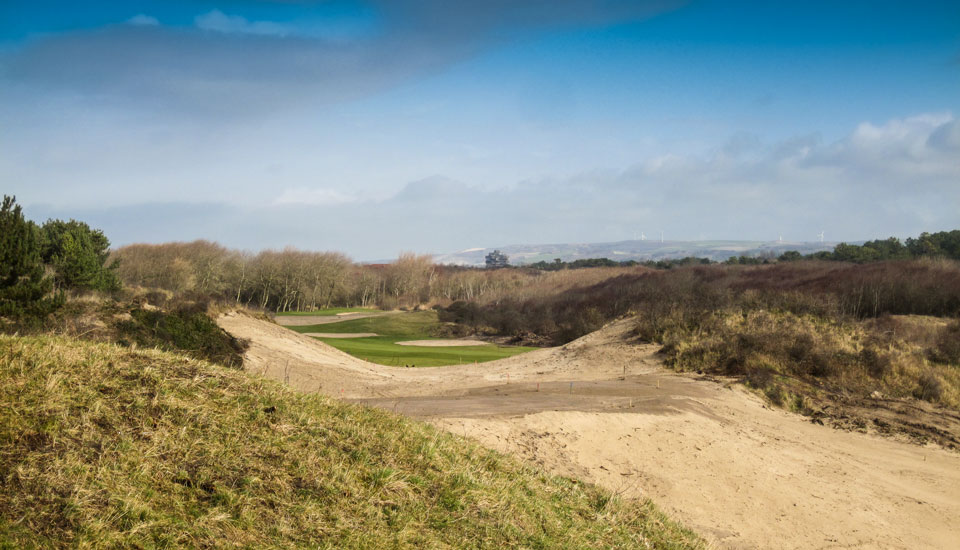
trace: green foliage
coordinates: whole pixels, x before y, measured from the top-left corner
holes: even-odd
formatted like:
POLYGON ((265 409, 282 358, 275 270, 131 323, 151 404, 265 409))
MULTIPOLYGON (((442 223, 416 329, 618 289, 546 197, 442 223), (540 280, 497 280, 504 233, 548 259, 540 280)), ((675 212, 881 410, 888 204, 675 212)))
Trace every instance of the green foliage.
POLYGON ((53 268, 56 285, 60 288, 71 289, 111 291, 120 289, 120 283, 115 271, 115 266, 105 267, 109 251, 110 242, 102 231, 91 229, 86 223, 74 220, 66 222, 59 220, 49 220, 41 227, 41 256, 44 262, 53 268))
POLYGON ((165 350, 185 352, 193 357, 237 368, 242 367, 242 356, 246 349, 247 343, 231 336, 218 326, 205 312, 187 309, 181 309, 170 312, 137 308, 130 311, 130 318, 116 322, 119 343, 127 345, 134 343, 142 347, 158 347, 165 350))
POLYGON ((556 271, 566 269, 578 269, 600 267, 632 267, 638 265, 638 262, 634 260, 620 261, 611 260, 607 258, 596 258, 580 259, 569 262, 562 261, 559 257, 552 262, 541 261, 529 264, 524 266, 541 271, 556 271))
POLYGON ((39 323, 44 317, 62 304, 63 300, 61 296, 49 297, 53 282, 45 275, 40 253, 38 230, 34 224, 24 218, 20 206, 15 204, 15 197, 4 196, 0 216, 0 317, 7 317, 12 319, 19 325, 39 323))
POLYGON ((787 251, 781 255, 778 259, 780 261, 785 261, 787 262, 792 261, 797 261, 803 259, 803 255, 797 251, 787 251))
POLYGON ((923 233, 917 238, 908 238, 905 244, 895 237, 882 240, 867 241, 862 246, 843 243, 838 244, 833 251, 823 251, 803 257, 798 251, 788 251, 779 257, 779 261, 794 261, 803 258, 821 260, 860 263, 928 257, 936 257, 960 260, 960 229, 947 232, 923 233))
POLYGON ((732 265, 758 265, 770 263, 770 259, 752 256, 739 255, 741 256, 732 256, 726 260, 725 264, 732 265))
POLYGON ((929 233, 923 233, 916 239, 907 239, 906 246, 913 256, 940 256, 960 260, 960 229, 947 232, 929 233))

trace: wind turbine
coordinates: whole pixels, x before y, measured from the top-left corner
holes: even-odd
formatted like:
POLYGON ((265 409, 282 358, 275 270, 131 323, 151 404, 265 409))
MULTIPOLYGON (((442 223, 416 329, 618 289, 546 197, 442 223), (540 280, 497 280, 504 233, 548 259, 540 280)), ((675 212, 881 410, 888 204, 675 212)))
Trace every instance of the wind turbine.
POLYGON ((820 243, 823 243, 824 241, 824 231, 822 230, 818 235, 820 243))
POLYGON ((647 240, 644 232, 641 232, 640 236, 640 240, 643 241, 647 240))

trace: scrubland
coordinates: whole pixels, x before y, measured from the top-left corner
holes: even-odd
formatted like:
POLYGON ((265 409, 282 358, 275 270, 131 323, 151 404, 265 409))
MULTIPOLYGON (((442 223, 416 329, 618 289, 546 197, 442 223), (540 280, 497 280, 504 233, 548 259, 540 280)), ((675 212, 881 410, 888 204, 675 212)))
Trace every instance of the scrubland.
POLYGON ((457 302, 442 310, 441 318, 477 332, 513 336, 516 340, 560 344, 594 331, 613 319, 636 315, 635 334, 639 341, 659 343, 666 364, 674 369, 737 378, 777 405, 806 414, 818 421, 826 419, 852 429, 876 428, 954 447, 960 446, 960 434, 942 431, 932 420, 938 413, 932 410, 919 429, 915 414, 873 415, 877 408, 905 405, 903 399, 929 403, 946 411, 960 411, 960 263, 948 260, 923 259, 863 264, 796 262, 754 266, 710 265, 656 271, 643 269, 564 290, 506 297, 495 303, 457 302))

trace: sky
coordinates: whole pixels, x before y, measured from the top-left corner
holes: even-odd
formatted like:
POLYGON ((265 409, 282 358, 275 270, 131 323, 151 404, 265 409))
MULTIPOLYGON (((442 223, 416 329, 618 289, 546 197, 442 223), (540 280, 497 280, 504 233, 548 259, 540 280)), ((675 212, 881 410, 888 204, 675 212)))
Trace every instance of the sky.
POLYGON ((912 1, 778 2, 638 0, 371 0, 365 1, 1 0, 0 10, 0 192, 15 195, 30 219, 77 218, 104 230, 114 245, 207 238, 243 250, 286 247, 341 251, 359 260, 389 259, 401 251, 440 252, 512 244, 619 241, 662 232, 668 240, 728 239, 814 241, 822 230, 827 241, 854 241, 960 228, 960 3, 912 1))

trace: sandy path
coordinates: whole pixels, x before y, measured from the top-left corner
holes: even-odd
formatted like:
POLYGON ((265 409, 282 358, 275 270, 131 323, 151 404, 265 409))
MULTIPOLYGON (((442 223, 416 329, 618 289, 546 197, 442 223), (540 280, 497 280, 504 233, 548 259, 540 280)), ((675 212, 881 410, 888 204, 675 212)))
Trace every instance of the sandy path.
POLYGON ((247 355, 247 366, 306 390, 339 395, 425 419, 504 451, 514 452, 555 472, 581 477, 607 487, 627 497, 646 496, 723 548, 956 548, 960 532, 960 454, 817 425, 782 410, 767 408, 760 399, 739 388, 663 371, 652 347, 624 343, 629 323, 619 323, 560 348, 545 349, 486 364, 414 369, 393 368, 363 362, 310 338, 243 315, 222 316, 220 325, 233 334, 253 340, 247 355))
POLYGON ((400 313, 401 312, 383 311, 378 311, 369 313, 342 313, 334 315, 280 315, 275 317, 276 323, 283 326, 301 326, 331 324, 351 320, 382 316, 400 313))
POLYGON ((481 346, 493 345, 484 341, 461 339, 447 339, 445 340, 417 340, 396 342, 396 344, 406 346, 439 347, 481 346))
POLYGON ((310 333, 302 333, 306 336, 324 338, 354 338, 373 337, 378 336, 378 334, 369 332, 363 333, 330 333, 312 332, 310 333))

